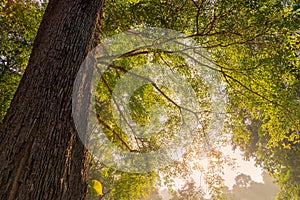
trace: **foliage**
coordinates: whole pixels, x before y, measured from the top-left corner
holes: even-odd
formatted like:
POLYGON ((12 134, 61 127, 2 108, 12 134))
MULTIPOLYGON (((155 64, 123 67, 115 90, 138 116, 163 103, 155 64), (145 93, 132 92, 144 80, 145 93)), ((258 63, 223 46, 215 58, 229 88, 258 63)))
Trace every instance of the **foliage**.
POLYGON ((278 197, 280 199, 297 199, 299 196, 299 164, 298 157, 296 152, 299 151, 300 141, 299 128, 300 123, 299 90, 300 83, 299 68, 299 27, 299 18, 294 6, 280 6, 272 20, 267 21, 272 24, 270 28, 266 27, 267 32, 264 37, 258 38, 251 43, 242 44, 236 45, 222 49, 221 56, 216 59, 222 70, 223 75, 229 86, 228 89, 231 104, 228 111, 234 111, 235 115, 232 115, 232 119, 229 126, 233 132, 233 143, 244 151, 246 158, 252 157, 256 158, 257 163, 263 167, 269 172, 271 176, 275 177, 281 188, 281 192, 278 197))
POLYGON ((42 5, 35 1, 30 1, 18 0, 12 1, 2 0, 0 10, 0 44, 1 48, 0 53, 0 105, 1 103, 0 112, 0 122, 2 121, 13 97, 26 66, 27 66, 33 43, 35 37, 46 5, 42 5))
POLYGON ((115 200, 140 199, 143 197, 147 197, 151 193, 150 189, 151 185, 155 184, 157 178, 156 174, 151 172, 149 173, 140 174, 128 173, 115 170, 112 168, 107 167, 101 164, 94 160, 91 163, 90 169, 90 173, 91 183, 94 179, 101 180, 102 185, 103 189, 103 195, 99 197, 93 193, 89 193, 89 199, 94 199, 115 200))
POLYGON ((267 175, 264 171, 263 175, 263 179, 264 183, 258 183, 252 180, 250 176, 244 174, 240 174, 235 178, 236 182, 231 191, 227 189, 226 194, 227 199, 230 200, 237 200, 239 199, 250 200, 254 199, 259 200, 271 200, 275 198, 276 194, 278 191, 278 187, 273 182, 272 178, 267 175))
POLYGON ((216 63, 216 69, 221 74, 228 85, 227 89, 230 99, 228 112, 233 113, 227 127, 233 132, 232 142, 246 152, 246 156, 257 156, 257 162, 267 169, 279 181, 284 194, 288 188, 293 197, 298 196, 298 189, 299 180, 290 180, 300 176, 296 164, 288 167, 281 163, 286 162, 294 157, 292 146, 296 146, 296 152, 299 145, 299 127, 300 123, 299 96, 299 32, 299 9, 296 2, 268 1, 181 1, 142 1, 126 3, 125 1, 119 2, 115 1, 108 4, 112 11, 111 16, 104 24, 104 28, 110 34, 125 30, 135 25, 144 24, 151 26, 158 26, 183 31, 189 34, 213 54, 212 62, 216 63), (291 176, 283 170, 283 166, 296 172, 291 176), (256 144, 257 139, 263 144, 256 144), (288 152, 286 156, 282 157, 284 152, 288 152), (251 131, 257 133, 251 135, 251 131), (125 9, 120 9, 121 5, 125 9), (251 147, 251 151, 246 149, 251 147), (280 159, 275 158, 280 155, 280 159), (160 13, 164 13, 163 17, 160 13))
POLYGON ((177 193, 176 191, 172 198, 172 200, 186 199, 187 200, 205 200, 203 191, 202 190, 202 189, 195 186, 195 182, 193 181, 189 181, 191 182, 187 182, 183 187, 184 188, 179 189, 177 193))

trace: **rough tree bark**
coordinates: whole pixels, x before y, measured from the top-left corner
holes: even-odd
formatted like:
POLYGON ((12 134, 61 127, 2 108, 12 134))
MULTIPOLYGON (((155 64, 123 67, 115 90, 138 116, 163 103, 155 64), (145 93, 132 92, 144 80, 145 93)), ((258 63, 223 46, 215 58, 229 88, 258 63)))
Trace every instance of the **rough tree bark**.
POLYGON ((50 0, 36 38, 29 63, 7 114, 0 128, 0 200, 11 200, 20 199, 24 200, 39 199, 84 199, 87 191, 87 152, 77 135, 71 112, 72 95, 73 83, 80 66, 87 54, 92 49, 95 30, 100 19, 104 0, 50 0))

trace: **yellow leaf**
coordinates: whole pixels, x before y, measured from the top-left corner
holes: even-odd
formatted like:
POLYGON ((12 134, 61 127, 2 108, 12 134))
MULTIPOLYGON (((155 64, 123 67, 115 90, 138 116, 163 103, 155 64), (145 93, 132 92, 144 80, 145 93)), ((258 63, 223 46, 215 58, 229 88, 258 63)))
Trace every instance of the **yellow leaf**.
POLYGON ((95 192, 95 195, 99 196, 103 194, 102 191, 102 186, 101 182, 100 182, 97 180, 92 180, 91 183, 91 187, 93 191, 94 194, 95 192))

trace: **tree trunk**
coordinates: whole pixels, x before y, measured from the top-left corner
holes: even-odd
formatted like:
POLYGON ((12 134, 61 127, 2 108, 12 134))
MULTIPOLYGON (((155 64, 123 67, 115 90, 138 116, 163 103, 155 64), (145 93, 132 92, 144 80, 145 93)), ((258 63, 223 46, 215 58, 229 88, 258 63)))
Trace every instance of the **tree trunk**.
POLYGON ((101 15, 104 0, 50 0, 36 38, 29 63, 7 114, 0 128, 0 200, 58 199, 69 199, 76 200, 85 198, 87 189, 87 152, 77 134, 72 117, 72 98, 73 83, 81 64, 93 46, 94 34, 101 15))

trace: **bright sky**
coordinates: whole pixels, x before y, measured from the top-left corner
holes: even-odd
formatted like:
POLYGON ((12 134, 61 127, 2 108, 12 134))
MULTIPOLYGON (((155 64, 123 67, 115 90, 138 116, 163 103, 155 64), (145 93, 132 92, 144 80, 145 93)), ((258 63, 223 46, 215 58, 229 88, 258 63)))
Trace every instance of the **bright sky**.
POLYGON ((225 173, 224 177, 225 181, 225 185, 226 185, 231 189, 235 182, 234 178, 239 174, 244 173, 242 174, 250 175, 253 181, 263 183, 263 178, 261 174, 263 173, 263 169, 255 166, 255 161, 252 159, 248 161, 243 160, 242 154, 240 150, 237 149, 235 152, 231 150, 231 146, 227 146, 227 147, 222 148, 222 152, 226 155, 228 155, 232 158, 236 158, 237 169, 233 171, 233 170, 228 167, 225 168, 225 173))
MULTIPOLYGON (((223 179, 225 180, 225 185, 229 187, 229 189, 232 189, 232 187, 235 183, 235 177, 240 174, 242 173, 251 176, 251 179, 256 182, 263 183, 263 176, 262 178, 263 169, 255 166, 255 161, 251 158, 250 161, 245 161, 243 158, 242 153, 241 151, 237 149, 233 151, 231 146, 229 145, 221 148, 221 150, 225 155, 226 156, 230 156, 230 158, 232 158, 236 159, 236 167, 237 168, 233 169, 227 166, 225 167, 223 179)), ((194 171, 193 174, 194 179, 198 187, 201 184, 205 192, 207 190, 206 185, 204 181, 204 177, 201 177, 201 173, 198 171, 194 171)), ((183 180, 178 179, 177 181, 176 179, 176 187, 181 188, 184 184, 183 180)), ((165 190, 160 194, 165 197, 164 198, 168 199, 168 194, 166 194, 166 188, 161 188, 165 190)), ((204 166, 203 167, 207 165, 207 159, 203 159, 200 163, 204 166)))
MULTIPOLYGON (((225 147, 220 148, 222 153, 223 151, 224 155, 224 156, 228 156, 231 158, 236 159, 236 168, 234 169, 228 166, 225 166, 224 173, 223 177, 225 185, 229 187, 229 189, 232 189, 232 187, 235 183, 235 177, 240 174, 242 173, 251 176, 251 179, 256 182, 263 183, 263 176, 262 178, 263 169, 255 166, 255 161, 251 158, 250 161, 245 161, 243 158, 242 153, 241 151, 237 149, 238 150, 233 151, 231 146, 229 145, 225 147)), ((193 175, 194 179, 198 186, 201 182, 201 184, 205 191, 205 189, 206 185, 204 181, 204 177, 201 177, 201 173, 195 171, 193 175)), ((204 167, 205 166, 207 162, 207 158, 200 162, 202 162, 204 167)))

